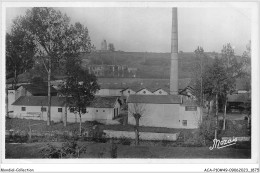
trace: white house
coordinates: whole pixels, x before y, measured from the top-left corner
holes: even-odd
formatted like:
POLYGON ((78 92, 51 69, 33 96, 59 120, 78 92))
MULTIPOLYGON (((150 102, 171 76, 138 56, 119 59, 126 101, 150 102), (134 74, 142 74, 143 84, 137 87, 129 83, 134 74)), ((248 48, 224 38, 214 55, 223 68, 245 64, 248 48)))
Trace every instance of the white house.
POLYGON ((97 91, 96 95, 99 96, 121 96, 121 93, 122 89, 115 89, 105 88, 101 88, 101 89, 97 91))
MULTIPOLYGON (((95 97, 92 103, 82 113, 82 121, 93 121, 95 120, 102 123, 111 124, 117 124, 118 122, 114 120, 120 113, 120 104, 118 101, 118 97, 95 97)), ((20 118, 32 119, 47 120, 47 117, 48 101, 46 96, 22 96, 16 100, 13 104, 14 108, 14 112, 13 117, 20 118)), ((53 96, 51 99, 51 120, 55 122, 59 122, 63 121, 65 113, 65 98, 61 97, 53 96)), ((67 107, 67 122, 79 122, 79 117, 72 107, 71 108, 67 107)))
POLYGON ((142 111, 142 116, 140 120, 140 125, 143 126, 163 127, 172 128, 184 128, 189 129, 198 128, 199 124, 202 120, 201 111, 199 107, 191 100, 186 97, 178 95, 130 95, 128 99, 128 123, 135 125, 135 120, 131 113, 138 112, 142 111))
POLYGON ((164 90, 161 88, 156 89, 154 92, 153 90, 153 94, 158 95, 168 95, 168 93, 164 90))
MULTIPOLYGON (((18 85, 17 89, 8 89, 8 112, 14 111, 13 105, 12 104, 21 96, 47 96, 48 94, 48 89, 47 85, 40 85, 28 84, 24 84, 19 86, 18 85)), ((51 94, 52 96, 56 96, 58 92, 57 91, 54 87, 51 87, 51 94)))
POLYGON ((137 93, 133 90, 129 88, 124 88, 126 89, 121 90, 121 94, 126 97, 127 97, 132 94, 136 94, 137 93))
POLYGON ((136 92, 137 95, 153 95, 153 93, 147 89, 145 88, 143 88, 136 92))
POLYGON ((13 109, 13 105, 12 105, 17 98, 16 90, 10 89, 8 89, 8 112, 15 110, 13 109))

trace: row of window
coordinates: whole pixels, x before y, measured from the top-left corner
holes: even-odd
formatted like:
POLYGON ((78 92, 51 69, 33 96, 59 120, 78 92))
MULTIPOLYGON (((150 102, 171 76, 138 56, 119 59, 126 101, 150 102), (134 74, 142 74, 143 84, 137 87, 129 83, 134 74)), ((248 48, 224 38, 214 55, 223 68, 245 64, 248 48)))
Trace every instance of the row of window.
MULTIPOLYGON (((47 108, 45 107, 41 107, 41 112, 46 112, 47 110, 47 108)), ((74 108, 70 108, 70 112, 73 113, 75 112, 75 109, 74 108)), ((26 107, 21 107, 21 111, 26 111, 26 107)), ((88 113, 88 112, 85 108, 84 110, 83 108, 82 113, 88 113)), ((62 112, 62 108, 58 108, 58 112, 62 112)), ((97 113, 99 110, 96 110, 97 113)), ((102 111, 105 112, 105 110, 102 111)))
MULTIPOLYGON (((41 107, 41 112, 46 112, 47 110, 47 108, 45 107, 41 107)), ((21 111, 26 111, 26 107, 21 107, 21 111)), ((58 112, 62 112, 62 108, 58 108, 58 112)))
MULTIPOLYGON (((74 108, 70 108, 70 112, 73 113, 75 112, 75 109, 74 108)), ((84 110, 83 108, 82 113, 88 113, 88 112, 85 108, 84 110)), ((96 110, 97 113, 99 110, 96 110)), ((102 111, 105 112, 105 110, 102 111)))
MULTIPOLYGON (((143 91, 143 94, 146 94, 146 91, 143 91)), ((159 94, 162 94, 161 90, 160 92, 159 90, 159 94)), ((129 95, 130 94, 130 90, 128 90, 129 95)))

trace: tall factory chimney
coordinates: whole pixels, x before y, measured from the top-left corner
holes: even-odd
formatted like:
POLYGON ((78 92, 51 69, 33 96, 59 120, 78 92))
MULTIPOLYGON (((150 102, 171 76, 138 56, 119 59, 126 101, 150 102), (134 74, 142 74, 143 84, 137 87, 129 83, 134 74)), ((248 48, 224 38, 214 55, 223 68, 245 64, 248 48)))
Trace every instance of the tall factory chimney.
POLYGON ((173 95, 178 95, 178 25, 177 12, 177 8, 175 7, 176 8, 172 8, 172 27, 171 44, 171 61, 170 78, 170 94, 173 95))

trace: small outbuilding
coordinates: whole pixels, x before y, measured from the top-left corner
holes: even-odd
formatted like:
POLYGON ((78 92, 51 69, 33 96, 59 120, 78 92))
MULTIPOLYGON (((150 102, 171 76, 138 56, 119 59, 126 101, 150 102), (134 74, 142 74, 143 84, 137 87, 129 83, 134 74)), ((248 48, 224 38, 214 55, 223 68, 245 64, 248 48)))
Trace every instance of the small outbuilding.
MULTIPOLYGON (((82 112, 82 121, 96 121, 101 122, 107 124, 113 124, 118 123, 114 120, 120 113, 120 104, 117 97, 102 97, 96 96, 89 106, 82 112)), ((17 118, 36 119, 43 120, 47 120, 48 101, 48 97, 44 96, 21 96, 12 104, 14 108, 14 112, 13 117, 17 118)), ((51 120, 55 122, 59 122, 63 121, 65 113, 65 98, 61 97, 53 96, 51 99, 51 120)), ((67 122, 79 122, 79 117, 73 106, 69 106, 71 107, 67 107, 67 122)))
POLYGON ((195 102, 187 97, 179 95, 130 95, 128 99, 128 123, 135 125, 135 118, 131 115, 135 112, 141 112, 141 116, 140 123, 141 126, 163 127, 172 128, 182 128, 189 129, 198 128, 200 123, 202 119, 200 107, 197 106, 195 102))

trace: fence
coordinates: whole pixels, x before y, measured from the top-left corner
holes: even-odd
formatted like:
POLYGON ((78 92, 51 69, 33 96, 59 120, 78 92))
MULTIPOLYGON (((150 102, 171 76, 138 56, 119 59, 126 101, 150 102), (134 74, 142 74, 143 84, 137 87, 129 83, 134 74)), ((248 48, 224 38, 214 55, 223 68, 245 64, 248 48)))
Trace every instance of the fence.
MULTIPOLYGON (((179 131, 178 133, 163 133, 145 132, 139 132, 139 136, 140 140, 152 140, 157 141, 155 140, 162 141, 160 140, 172 141, 176 141, 179 135, 179 131)), ((118 131, 108 130, 104 130, 104 131, 106 138, 124 138, 135 139, 135 132, 131 131, 118 131)))

